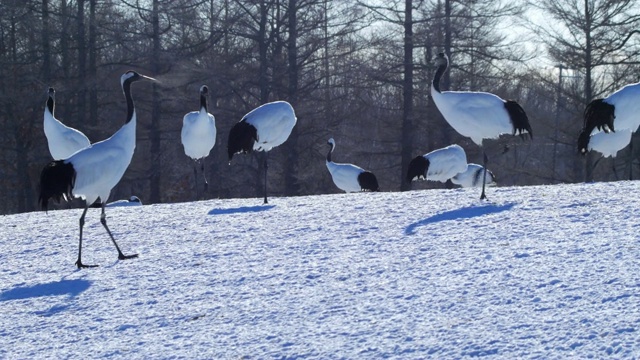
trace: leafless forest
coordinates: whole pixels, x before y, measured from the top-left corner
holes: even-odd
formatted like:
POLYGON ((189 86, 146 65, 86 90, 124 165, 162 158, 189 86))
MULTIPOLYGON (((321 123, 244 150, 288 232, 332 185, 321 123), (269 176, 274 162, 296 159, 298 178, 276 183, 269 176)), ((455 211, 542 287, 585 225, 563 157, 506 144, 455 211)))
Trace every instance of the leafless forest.
POLYGON ((443 51, 450 57, 452 66, 441 83, 444 90, 486 91, 518 101, 528 113, 534 134, 532 142, 509 136, 484 143, 489 155, 489 167, 496 175, 500 186, 619 180, 640 177, 638 138, 614 158, 601 159, 598 152, 582 158, 575 145, 585 105, 593 98, 602 97, 628 83, 637 82, 640 66, 640 6, 636 0, 538 0, 534 2, 482 0, 264 0, 0 0, 0 210, 0 215, 37 209, 39 174, 44 165, 51 160, 43 130, 43 114, 49 86, 56 88, 56 118, 83 132, 94 142, 107 138, 125 122, 126 105, 120 86, 120 75, 130 68, 160 80, 156 83, 136 83, 132 89, 138 112, 137 148, 130 166, 109 200, 139 196, 145 204, 196 200, 192 162, 184 153, 180 140, 183 115, 199 108, 199 87, 206 83, 211 91, 209 111, 216 117, 218 140, 206 162, 210 186, 205 198, 255 197, 258 204, 262 195, 262 153, 236 156, 230 165, 225 151, 229 128, 247 112, 267 101, 286 100, 294 106, 299 121, 287 143, 269 152, 269 196, 290 196, 338 192, 325 166, 328 137, 336 138, 335 161, 356 164, 376 173, 383 192, 451 186, 438 183, 403 183, 410 158, 453 143, 463 146, 470 162, 481 162, 481 148, 459 135, 443 119, 429 97, 434 55, 443 51))

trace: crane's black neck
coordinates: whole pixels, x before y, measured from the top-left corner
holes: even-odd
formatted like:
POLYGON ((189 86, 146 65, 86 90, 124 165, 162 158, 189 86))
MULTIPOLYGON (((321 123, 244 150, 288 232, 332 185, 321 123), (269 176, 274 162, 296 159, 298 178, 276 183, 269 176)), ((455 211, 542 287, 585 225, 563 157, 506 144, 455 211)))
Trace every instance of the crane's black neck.
POLYGON ((328 143, 328 144, 330 148, 329 152, 327 154, 327 162, 331 162, 332 160, 331 155, 334 149, 334 145, 330 143, 328 143))
POLYGON ((127 117, 125 123, 126 124, 127 124, 132 120, 135 110, 134 102, 131 93, 131 83, 132 83, 131 79, 128 79, 123 82, 122 88, 123 86, 123 90, 127 103, 127 117))
POLYGON ((202 110, 203 108, 205 112, 208 112, 207 102, 206 97, 205 95, 201 93, 200 98, 200 107, 202 110))
POLYGON ((441 78, 446 70, 449 64, 445 63, 440 65, 439 65, 434 75, 433 82, 433 87, 437 92, 441 92, 440 87, 440 82, 441 78))
POLYGON ((46 105, 49 111, 52 115, 52 117, 54 113, 54 109, 55 103, 53 97, 54 96, 49 95, 46 105))

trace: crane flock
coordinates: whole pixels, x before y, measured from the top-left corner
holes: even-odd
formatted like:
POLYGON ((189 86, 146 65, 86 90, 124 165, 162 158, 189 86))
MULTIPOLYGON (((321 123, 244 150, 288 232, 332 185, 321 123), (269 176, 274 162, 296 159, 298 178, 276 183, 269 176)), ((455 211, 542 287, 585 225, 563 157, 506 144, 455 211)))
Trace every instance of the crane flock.
MULTIPOLYGON (((49 88, 45 106, 43 127, 52 159, 41 171, 39 204, 44 210, 48 210, 50 199, 58 202, 78 197, 86 201, 79 222, 79 244, 76 264, 78 268, 93 267, 82 262, 83 227, 88 209, 97 205, 101 208, 100 221, 117 250, 119 260, 135 258, 138 254, 124 255, 107 225, 105 207, 128 205, 141 205, 140 199, 133 195, 130 200, 106 204, 111 192, 119 182, 130 164, 136 145, 136 112, 131 91, 131 84, 140 80, 156 80, 133 71, 128 71, 121 76, 121 85, 127 105, 125 124, 109 138, 92 144, 82 132, 65 125, 54 116, 55 102, 55 88, 49 88)), ((436 69, 431 86, 431 98, 442 115, 452 128, 481 147, 486 139, 494 139, 506 134, 532 138, 532 129, 525 111, 516 101, 503 99, 491 93, 466 91, 443 91, 440 87, 440 80, 449 65, 449 60, 443 52, 435 58, 436 69)), ((599 151, 605 156, 613 156, 630 142, 631 136, 640 126, 640 82, 623 87, 606 98, 593 100, 585 109, 583 129, 578 137, 578 151, 583 154, 591 150, 599 151)), ((227 149, 229 165, 234 155, 264 151, 264 203, 267 203, 267 186, 268 152, 286 142, 298 121, 292 105, 285 101, 275 101, 263 104, 248 112, 229 131, 227 149)), ((487 155, 483 147, 483 165, 468 163, 464 148, 455 144, 414 157, 407 170, 406 181, 423 180, 447 182, 464 187, 482 187, 481 199, 486 199, 485 187, 496 185, 496 177, 487 168, 487 155)), ((216 144, 216 119, 208 110, 207 99, 209 88, 203 84, 200 88, 200 109, 184 115, 181 139, 185 154, 194 161, 194 174, 197 194, 198 164, 202 172, 205 193, 208 185, 204 162, 216 144)), ((353 164, 332 162, 332 155, 337 143, 331 137, 327 142, 326 166, 336 187, 345 192, 374 192, 380 190, 377 178, 373 173, 353 164)))

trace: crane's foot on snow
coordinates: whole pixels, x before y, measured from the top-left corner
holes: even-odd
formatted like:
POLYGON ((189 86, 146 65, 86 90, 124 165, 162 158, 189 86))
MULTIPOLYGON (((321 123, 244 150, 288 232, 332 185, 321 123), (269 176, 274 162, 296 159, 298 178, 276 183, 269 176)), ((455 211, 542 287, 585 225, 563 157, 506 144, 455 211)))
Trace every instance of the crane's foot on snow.
POLYGON ((126 255, 120 253, 118 257, 119 260, 125 260, 127 259, 138 258, 138 254, 126 255))
POLYGON ((75 264, 76 265, 78 269, 87 268, 91 268, 98 267, 98 265, 86 265, 82 263, 80 259, 78 259, 75 264))

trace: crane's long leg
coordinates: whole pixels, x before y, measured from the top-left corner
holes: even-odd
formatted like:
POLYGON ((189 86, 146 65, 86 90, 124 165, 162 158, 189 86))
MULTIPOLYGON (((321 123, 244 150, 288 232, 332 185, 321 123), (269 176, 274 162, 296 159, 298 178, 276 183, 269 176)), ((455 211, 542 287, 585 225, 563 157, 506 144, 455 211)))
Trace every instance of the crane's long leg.
POLYGON ((138 254, 126 255, 123 254, 115 240, 107 225, 106 220, 105 208, 105 204, 103 201, 102 206, 102 211, 100 220, 110 237, 118 252, 118 259, 123 260, 127 259, 136 258, 138 257, 138 254))
POLYGON ((485 189, 486 181, 487 165, 488 159, 485 151, 483 148, 483 168, 484 166, 483 174, 482 191, 480 199, 482 200, 486 199, 485 189))
POLYGON ((197 178, 198 178, 197 171, 197 166, 198 161, 196 159, 196 162, 194 164, 194 169, 193 167, 194 173, 194 186, 196 194, 196 200, 199 200, 200 198, 200 193, 197 183, 198 185, 197 178))
POLYGON ((80 218, 79 222, 80 232, 79 239, 78 258, 75 264, 79 269, 82 268, 97 267, 97 265, 86 265, 81 262, 82 242, 83 232, 83 228, 85 221, 85 216, 89 207, 89 204, 86 204, 83 212, 80 218))
POLYGON ((264 160, 264 204, 266 204, 268 203, 267 198, 267 179, 268 159, 268 153, 269 152, 265 151, 264 160))
POLYGON ((203 174, 204 182, 204 192, 206 193, 208 190, 208 182, 206 177, 205 164, 205 158, 203 158, 199 161, 201 161, 201 169, 203 174))

